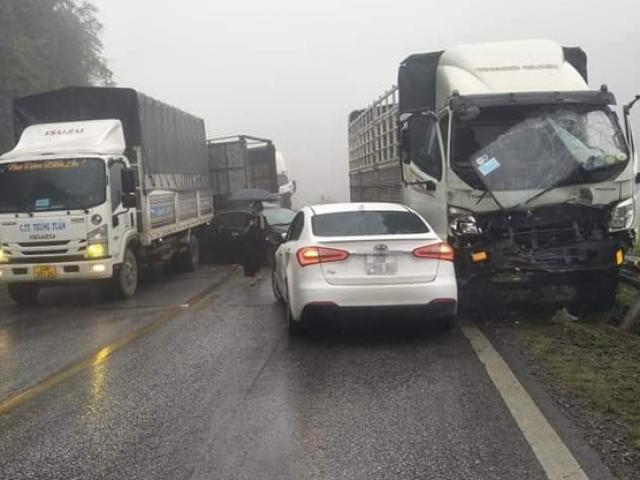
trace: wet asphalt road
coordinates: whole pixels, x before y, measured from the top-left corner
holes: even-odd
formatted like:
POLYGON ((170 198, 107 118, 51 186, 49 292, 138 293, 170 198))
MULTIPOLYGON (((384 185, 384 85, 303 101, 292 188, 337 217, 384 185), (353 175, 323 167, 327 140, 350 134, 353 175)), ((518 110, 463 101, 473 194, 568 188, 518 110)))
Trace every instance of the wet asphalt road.
MULTIPOLYGON (((48 292, 40 309, 22 311, 0 298, 0 400, 42 381, 84 357, 90 359, 77 373, 0 416, 0 479, 40 478, 263 479, 543 479, 547 477, 474 352, 460 331, 438 332, 412 326, 397 327, 397 319, 380 319, 372 326, 360 318, 355 326, 341 321, 317 327, 309 337, 289 339, 280 306, 275 303, 266 280, 257 288, 249 288, 236 270, 229 274, 224 267, 207 267, 195 274, 149 281, 134 301, 104 303, 92 289, 73 288, 48 292), (164 316, 163 324, 99 361, 89 356, 104 346, 164 316), (179 309, 189 298, 224 279, 220 286, 190 308, 179 309)), ((603 468, 595 459, 587 458, 597 471, 603 468)))

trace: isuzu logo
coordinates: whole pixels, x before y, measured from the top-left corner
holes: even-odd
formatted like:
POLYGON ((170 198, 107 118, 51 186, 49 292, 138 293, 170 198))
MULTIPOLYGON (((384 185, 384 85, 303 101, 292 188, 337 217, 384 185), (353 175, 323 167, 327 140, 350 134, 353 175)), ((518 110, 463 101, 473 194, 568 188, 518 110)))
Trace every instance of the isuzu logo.
POLYGON ((388 251, 388 246, 385 244, 379 244, 374 247, 374 251, 381 253, 384 252, 388 251))
POLYGON ((70 128, 66 129, 52 129, 45 131, 45 136, 52 136, 69 135, 80 134, 84 133, 85 129, 83 128, 70 128))

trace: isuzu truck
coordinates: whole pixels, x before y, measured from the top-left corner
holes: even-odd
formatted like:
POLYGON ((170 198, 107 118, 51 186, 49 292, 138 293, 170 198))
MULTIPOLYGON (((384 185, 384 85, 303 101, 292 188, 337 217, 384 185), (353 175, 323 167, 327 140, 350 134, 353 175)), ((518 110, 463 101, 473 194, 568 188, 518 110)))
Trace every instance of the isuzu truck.
POLYGON ((10 296, 20 305, 34 304, 42 287, 73 282, 102 281, 118 296, 126 298, 136 294, 140 267, 159 262, 171 262, 186 270, 196 270, 199 259, 198 232, 213 216, 213 207, 204 124, 202 120, 130 89, 81 87, 53 91, 19 99, 14 102, 14 119, 17 144, 14 149, 0 157, 0 281, 8 285, 10 296))
POLYGON ((551 41, 536 40, 462 46, 443 51, 411 55, 400 64, 398 84, 366 109, 352 112, 349 118, 349 151, 352 201, 385 200, 404 202, 424 215, 442 237, 448 238, 456 253, 456 266, 460 284, 499 279, 517 282, 536 281, 546 284, 558 283, 576 286, 576 306, 596 310, 609 308, 615 299, 618 267, 623 261, 624 251, 633 244, 636 213, 637 162, 628 118, 622 128, 614 108, 615 98, 605 85, 593 90, 587 84, 587 56, 579 47, 565 48, 551 41))

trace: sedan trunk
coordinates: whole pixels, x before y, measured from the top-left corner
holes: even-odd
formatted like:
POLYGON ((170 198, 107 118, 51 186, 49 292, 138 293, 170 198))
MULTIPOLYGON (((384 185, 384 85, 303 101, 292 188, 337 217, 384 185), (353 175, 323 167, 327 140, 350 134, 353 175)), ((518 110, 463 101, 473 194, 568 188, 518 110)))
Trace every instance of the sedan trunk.
POLYGON ((434 280, 437 274, 439 260, 418 258, 411 253, 417 248, 441 242, 432 235, 375 237, 337 237, 329 239, 322 239, 318 246, 329 248, 343 250, 350 254, 346 260, 321 264, 324 277, 329 284, 336 285, 369 285, 426 283, 434 280))

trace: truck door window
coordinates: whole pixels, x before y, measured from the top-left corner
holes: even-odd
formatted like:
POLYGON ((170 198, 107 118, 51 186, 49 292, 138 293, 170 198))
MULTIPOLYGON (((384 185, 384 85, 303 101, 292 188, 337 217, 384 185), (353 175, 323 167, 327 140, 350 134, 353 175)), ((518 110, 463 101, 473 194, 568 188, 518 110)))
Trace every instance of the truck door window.
POLYGON ((439 121, 440 129, 442 137, 442 142, 444 149, 444 154, 446 159, 446 153, 450 150, 449 141, 449 118, 451 118, 447 115, 439 121))
POLYGON ((112 210, 114 210, 121 204, 123 195, 122 188, 122 173, 124 169, 124 164, 117 162, 112 164, 109 168, 109 177, 110 186, 111 202, 112 210))
POLYGON ((423 116, 416 116, 411 119, 410 124, 411 158, 412 162, 422 171, 436 180, 442 180, 442 159, 437 132, 437 124, 433 119, 423 116))

